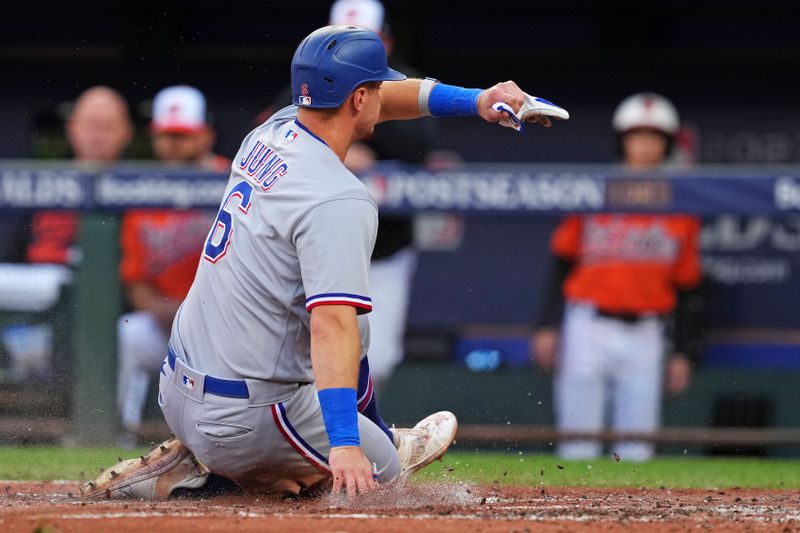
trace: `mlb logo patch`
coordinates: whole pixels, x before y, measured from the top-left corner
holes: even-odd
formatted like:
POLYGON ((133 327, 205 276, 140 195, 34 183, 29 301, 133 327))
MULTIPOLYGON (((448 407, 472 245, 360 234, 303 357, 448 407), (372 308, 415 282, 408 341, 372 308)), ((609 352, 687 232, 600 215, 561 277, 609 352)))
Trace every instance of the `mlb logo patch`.
POLYGON ((195 387, 195 380, 183 373, 182 378, 182 384, 187 388, 190 390, 194 391, 195 387))
POLYGON ((298 105, 311 105, 311 101, 312 101, 311 97, 307 96, 299 96, 298 99, 298 105))
POLYGON ((286 142, 291 142, 295 140, 298 136, 298 133, 291 129, 290 129, 286 132, 285 137, 286 142))

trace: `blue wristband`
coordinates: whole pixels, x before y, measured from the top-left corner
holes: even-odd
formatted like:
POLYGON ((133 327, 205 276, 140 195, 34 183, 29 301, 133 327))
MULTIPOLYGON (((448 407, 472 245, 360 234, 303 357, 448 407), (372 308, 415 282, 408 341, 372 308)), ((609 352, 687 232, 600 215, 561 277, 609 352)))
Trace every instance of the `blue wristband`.
POLYGON ((481 89, 471 89, 439 83, 436 83, 431 90, 428 101, 428 105, 431 115, 436 116, 474 116, 478 115, 478 98, 482 91, 481 89))
POLYGON ((356 390, 351 388, 332 388, 318 391, 318 396, 321 408, 323 419, 331 447, 344 446, 360 446, 360 439, 358 425, 358 412, 356 390))

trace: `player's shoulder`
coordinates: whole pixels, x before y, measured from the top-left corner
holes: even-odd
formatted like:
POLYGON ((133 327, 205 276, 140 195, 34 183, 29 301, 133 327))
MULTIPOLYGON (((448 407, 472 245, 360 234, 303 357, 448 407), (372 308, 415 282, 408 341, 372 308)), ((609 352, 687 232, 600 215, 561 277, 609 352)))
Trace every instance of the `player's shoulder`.
POLYGON ((298 119, 297 106, 290 105, 277 112, 263 123, 250 132, 244 140, 240 152, 242 156, 242 164, 250 157, 252 163, 256 163, 263 159, 270 160, 273 152, 280 154, 282 158, 288 161, 292 160, 295 167, 305 167, 323 164, 335 171, 335 168, 328 163, 332 153, 327 147, 324 141, 303 125, 298 119))
POLYGON ((280 110, 272 115, 265 121, 256 127, 244 138, 241 149, 242 149, 258 141, 262 142, 267 141, 274 142, 275 132, 287 124, 294 121, 297 115, 297 106, 291 105, 280 110))
POLYGON ((314 179, 315 183, 311 187, 313 191, 308 205, 310 210, 323 206, 326 210, 331 209, 340 209, 343 213, 348 209, 360 212, 373 211, 377 214, 378 208, 377 203, 364 184, 354 175, 342 165, 334 172, 321 176, 323 179, 314 179))
POLYGON ((343 188, 326 197, 319 200, 318 205, 321 204, 334 202, 337 203, 343 203, 351 205, 361 205, 377 211, 378 207, 376 202, 372 196, 363 185, 359 182, 360 187, 347 188, 343 188))
POLYGON ((298 107, 295 105, 288 105, 275 113, 266 120, 261 126, 265 126, 282 123, 294 120, 297 116, 298 107))
POLYGON ((291 200, 290 204, 296 206, 302 203, 307 206, 334 199, 353 198, 373 202, 363 183, 346 167, 325 141, 303 124, 297 117, 297 106, 288 106, 275 114, 263 124, 252 131, 245 139, 234 163, 234 172, 260 184, 262 189, 283 199, 291 200))
POLYGON ((364 190, 357 188, 324 198, 319 199, 307 207, 296 220, 295 228, 307 226, 332 229, 336 228, 346 230, 359 227, 363 224, 377 224, 378 208, 371 196, 364 190))

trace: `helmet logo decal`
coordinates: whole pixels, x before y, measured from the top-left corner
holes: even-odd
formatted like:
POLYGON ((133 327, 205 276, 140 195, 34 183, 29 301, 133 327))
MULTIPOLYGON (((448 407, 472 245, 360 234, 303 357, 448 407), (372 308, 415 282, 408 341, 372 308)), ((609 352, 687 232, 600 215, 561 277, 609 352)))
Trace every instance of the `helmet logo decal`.
POLYGON ((643 111, 645 115, 649 115, 654 112, 655 99, 650 96, 646 96, 643 100, 643 104, 644 108, 643 111))
POLYGON ((298 97, 298 105, 307 105, 305 106, 311 105, 312 101, 311 97, 307 95, 309 94, 308 83, 302 83, 300 88, 301 96, 298 97))

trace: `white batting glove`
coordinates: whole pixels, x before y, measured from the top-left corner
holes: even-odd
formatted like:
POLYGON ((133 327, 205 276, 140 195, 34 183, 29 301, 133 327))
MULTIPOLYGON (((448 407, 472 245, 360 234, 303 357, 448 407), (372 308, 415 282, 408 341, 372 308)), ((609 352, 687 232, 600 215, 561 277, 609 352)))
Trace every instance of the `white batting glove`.
POLYGON ((496 111, 501 112, 505 114, 505 118, 501 119, 499 125, 513 128, 519 132, 524 132, 525 122, 538 122, 548 128, 551 124, 549 117, 561 120, 566 120, 570 118, 569 112, 565 109, 543 98, 533 96, 526 94, 524 103, 516 113, 508 104, 501 102, 493 104, 492 108, 496 111))

